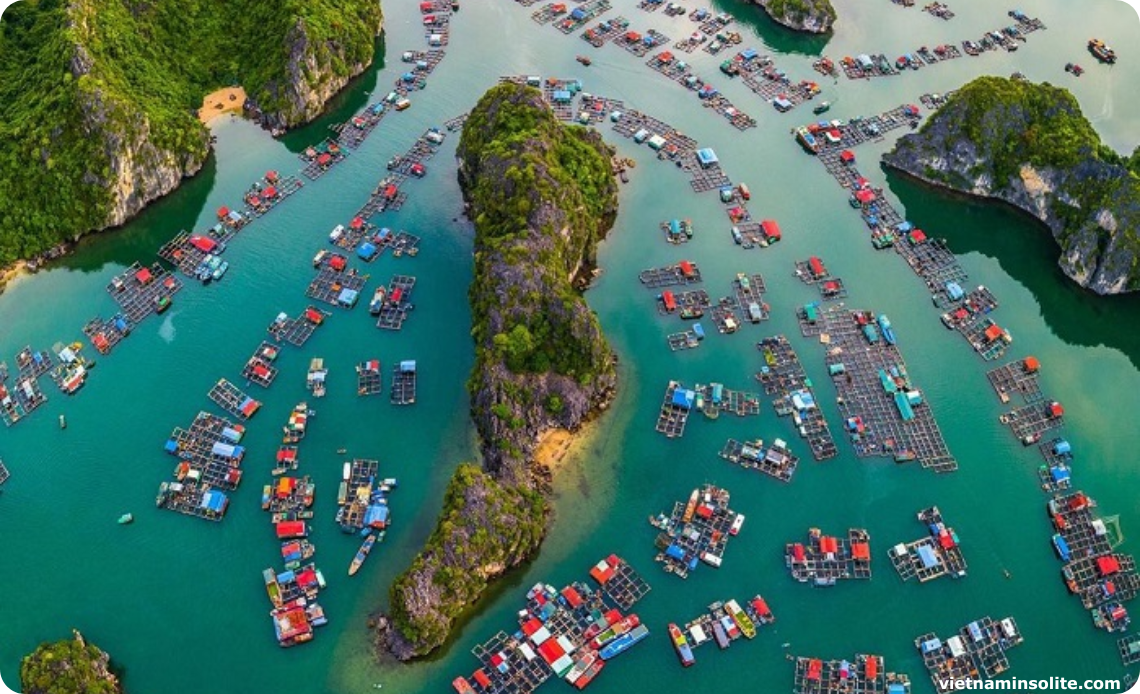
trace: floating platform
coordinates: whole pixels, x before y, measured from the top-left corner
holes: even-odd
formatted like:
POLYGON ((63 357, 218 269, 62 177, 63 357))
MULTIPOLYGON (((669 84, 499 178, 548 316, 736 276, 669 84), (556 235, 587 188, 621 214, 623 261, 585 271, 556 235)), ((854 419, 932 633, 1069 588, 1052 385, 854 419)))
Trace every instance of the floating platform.
POLYGON ((124 314, 120 313, 108 319, 96 317, 87 322, 82 329, 83 334, 91 341, 93 347, 101 354, 106 355, 125 338, 130 335, 131 325, 124 314))
POLYGON ((198 482, 161 482, 155 504, 160 508, 171 510, 182 514, 216 522, 222 520, 228 507, 229 500, 226 494, 221 491, 211 488, 206 484, 198 482))
POLYGON ((378 328, 390 330, 400 330, 414 306, 410 301, 416 281, 416 277, 404 275, 395 275, 390 282, 382 305, 379 312, 376 324, 378 328))
POLYGON ((995 391, 1002 403, 1009 403, 1011 395, 1020 395, 1027 404, 1037 403, 1044 399, 1040 386, 1039 379, 1040 361, 1034 357, 1028 357, 998 367, 987 372, 987 379, 995 391))
POLYGON ((821 300, 826 301, 835 301, 847 298, 848 292, 842 279, 838 277, 830 277, 817 283, 817 287, 820 293, 821 300))
POLYGON ((619 35, 613 40, 614 44, 620 46, 637 57, 643 57, 650 51, 667 44, 670 39, 665 34, 650 28, 645 34, 630 31, 619 35))
POLYGON ((700 346, 702 339, 694 330, 686 330, 682 332, 668 334, 666 339, 671 351, 680 351, 690 349, 695 349, 700 346))
POLYGON ((306 296, 329 305, 347 309, 354 308, 370 275, 360 275, 357 270, 338 271, 328 267, 321 267, 306 291, 306 296))
POLYGON ((208 397, 223 410, 243 421, 253 416, 261 406, 260 402, 250 397, 223 377, 209 390, 208 397))
POLYGON ((567 13, 566 3, 554 2, 546 5, 531 13, 531 19, 540 25, 544 24, 548 24, 557 18, 567 13))
POLYGON ((47 350, 33 351, 29 345, 18 353, 15 358, 18 377, 22 379, 37 379, 41 376, 50 372, 56 365, 55 357, 47 350))
POLYGON ((461 129, 469 116, 469 112, 464 112, 464 113, 449 119, 444 123, 445 127, 448 132, 455 132, 461 129))
POLYGON ((791 345, 784 335, 764 339, 757 344, 757 349, 762 353, 763 364, 756 377, 763 387, 765 394, 774 397, 773 406, 778 416, 792 416, 797 431, 808 443, 814 457, 818 462, 837 456, 837 448, 824 416, 817 403, 811 382, 791 345))
POLYGON ((356 216, 362 218, 367 219, 387 211, 398 211, 407 200, 407 194, 399 188, 404 178, 402 175, 390 175, 381 179, 363 206, 357 211, 356 216))
POLYGON ((891 562, 900 577, 904 581, 917 577, 920 583, 947 575, 953 578, 966 576, 967 566, 955 531, 946 525, 937 506, 921 510, 917 515, 918 520, 927 528, 928 535, 918 540, 905 544, 901 543, 891 548, 888 553, 891 562))
POLYGON ((264 340, 255 351, 243 368, 242 375, 248 382, 267 388, 273 383, 278 374, 278 370, 273 364, 278 354, 278 347, 264 340))
POLYGON ((397 363, 393 369, 390 400, 393 405, 413 405, 416 401, 416 390, 417 368, 415 360, 404 360, 397 363))
POLYGON ((383 390, 382 383, 381 365, 379 359, 372 359, 360 363, 356 365, 357 380, 357 392, 358 396, 364 396, 380 394, 383 390))
POLYGON ((624 102, 617 99, 587 94, 582 94, 579 106, 579 111, 575 122, 584 125, 599 125, 616 112, 621 113, 625 108, 624 102))
POLYGON ((1044 401, 1021 407, 1000 415, 999 420, 1002 424, 1008 426, 1016 437, 1025 445, 1033 445, 1039 442, 1043 435, 1048 432, 1063 426, 1064 422, 1064 411, 1060 404, 1055 401, 1044 401))
POLYGON ((785 553, 785 561, 793 578, 802 583, 810 582, 817 587, 833 586, 838 580, 871 579, 871 554, 869 533, 864 529, 850 528, 846 538, 825 535, 817 528, 811 528, 805 543, 787 543, 785 553))
POLYGON ((892 457, 897 463, 917 460, 925 468, 940 472, 957 470, 957 462, 951 455, 930 406, 919 389, 911 382, 906 365, 893 337, 893 330, 884 316, 867 311, 851 311, 838 306, 818 312, 818 322, 822 324, 821 342, 829 345, 825 361, 838 394, 837 403, 843 418, 845 430, 858 456, 892 457))
POLYGON ((701 272, 698 265, 689 261, 682 261, 675 265, 644 270, 639 273, 638 278, 641 283, 648 288, 654 289, 675 286, 683 286, 702 282, 701 272))
POLYGON ((11 426, 30 414, 48 400, 41 390, 37 379, 30 377, 18 377, 10 390, 6 385, 3 379, 0 379, 0 417, 6 426, 11 426))
POLYGON ((670 381, 665 394, 658 417, 655 430, 669 438, 677 438, 683 435, 687 419, 695 404, 695 391, 687 389, 680 382, 670 381))
POLYGON ((729 439, 719 454, 721 458, 737 464, 746 469, 755 470, 784 482, 790 482, 800 460, 788 448, 786 442, 778 438, 770 445, 765 445, 764 440, 758 440, 742 442, 735 439, 729 439))
POLYGON ((909 677, 904 674, 886 672, 883 657, 878 655, 856 654, 852 660, 823 660, 818 658, 796 657, 793 693, 798 694, 825 694, 841 692, 856 694, 911 694, 909 677))
POLYGON ((253 183, 243 196, 244 207, 243 212, 245 219, 251 221, 266 214, 303 188, 303 182, 294 175, 281 176, 274 171, 270 171, 260 180, 253 183))
POLYGON ((244 458, 245 449, 240 444, 245 432, 244 427, 232 423, 227 419, 205 412, 200 412, 188 428, 175 427, 164 445, 164 452, 179 459, 173 473, 177 483, 201 483, 217 489, 232 490, 237 488, 242 478, 241 464, 244 458))
POLYGON ((595 18, 610 10, 612 6, 609 0, 590 0, 580 4, 565 18, 558 21, 554 26, 561 32, 568 35, 583 27, 595 18))
POLYGON ((9 471, 4 464, 2 460, 0 460, 0 485, 2 485, 9 479, 10 475, 9 471))
POLYGON ((336 520, 342 531, 346 533, 359 533, 366 526, 366 517, 370 506, 382 504, 385 492, 381 491, 382 484, 378 477, 379 461, 364 459, 355 459, 347 464, 349 473, 345 481, 349 491, 345 502, 338 510, 336 520))
POLYGON ((347 157, 347 153, 338 142, 330 138, 326 138, 325 140, 313 146, 308 147, 298 155, 304 164, 301 170, 302 175, 311 180, 318 179, 347 157))
POLYGON ((954 687, 940 688, 940 681, 991 679, 1007 671, 1010 665, 1006 651, 1021 644, 1023 639, 1013 618, 1009 616, 997 623, 987 616, 969 623, 944 641, 931 632, 915 639, 915 644, 931 677, 935 690, 941 694, 954 691, 954 687))
POLYGON ((728 508, 730 496, 727 490, 707 484, 700 488, 693 489, 688 501, 676 501, 670 515, 660 514, 650 518, 650 523, 660 531, 656 540, 658 551, 656 561, 662 564, 665 571, 684 578, 702 562, 716 568, 720 567, 729 538, 736 535, 744 521, 743 517, 728 508))
POLYGON ((684 623, 683 631, 693 649, 714 641, 722 651, 727 649, 742 637, 752 640, 761 626, 772 623, 775 619, 763 598, 758 595, 741 607, 735 599, 713 602, 697 617, 684 623))
POLYGON ((280 313, 268 327, 268 331, 278 343, 283 341, 298 347, 303 346, 315 331, 316 327, 320 325, 329 314, 310 305, 300 316, 289 318, 284 312, 280 313))
MULTIPOLYGON (((366 107, 363 111, 344 122, 330 127, 337 133, 337 142, 343 147, 350 149, 357 149, 386 116, 390 112, 383 102, 376 102, 366 107)), ((443 55, 442 51, 415 52, 415 61, 430 61, 432 68, 441 60, 443 55)))
POLYGON ((106 289, 131 325, 138 325, 143 319, 152 314, 160 314, 166 311, 171 304, 174 296, 183 286, 180 280, 169 273, 162 265, 157 262, 148 268, 144 268, 137 261, 123 272, 112 278, 106 289))
POLYGON ((605 21, 585 30, 580 36, 584 40, 592 46, 598 48, 625 32, 630 22, 623 16, 618 16, 605 21))
POLYGON ((1119 639, 1118 642, 1118 651, 1121 657, 1122 662, 1126 667, 1134 664, 1140 661, 1140 634, 1132 634, 1119 639))

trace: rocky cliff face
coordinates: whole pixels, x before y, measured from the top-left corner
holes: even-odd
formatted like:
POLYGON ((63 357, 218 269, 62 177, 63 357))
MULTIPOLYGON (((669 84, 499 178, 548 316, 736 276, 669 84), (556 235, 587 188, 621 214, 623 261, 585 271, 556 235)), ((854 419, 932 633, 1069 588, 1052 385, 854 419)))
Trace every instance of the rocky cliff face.
POLYGON ((87 643, 78 631, 73 631, 74 639, 41 645, 36 651, 25 657, 21 663, 20 676, 23 694, 121 694, 122 690, 117 678, 110 670, 110 658, 107 653, 87 643))
POLYGON ((984 77, 985 82, 965 87, 918 132, 904 136, 884 158, 884 164, 930 183, 977 196, 999 199, 1027 212, 1045 224, 1061 248, 1059 267, 1073 280, 1099 294, 1113 294, 1140 289, 1140 185, 1119 161, 1114 161, 1084 133, 1084 126, 1091 130, 1070 94, 1045 85, 1015 85, 1011 81, 984 77), (1001 89, 1002 99, 990 98, 989 90, 1001 89), (1039 142, 1051 143, 1046 151, 1039 142))
MULTIPOLYGON (((267 126, 274 128, 289 128, 309 122, 320 115, 329 99, 345 87, 350 80, 364 72, 372 64, 372 54, 349 46, 345 40, 316 38, 303 17, 298 17, 285 37, 285 49, 288 53, 284 78, 260 86, 260 91, 268 96, 269 111, 263 114, 267 126)), ((375 10, 368 19, 373 37, 379 36, 384 28, 378 1, 375 10)))
POLYGON ((810 33, 821 34, 829 32, 837 17, 836 12, 828 0, 753 0, 761 6, 774 21, 793 30, 810 33))
POLYGON ((398 578, 390 592, 390 619, 383 620, 380 645, 401 660, 426 654, 446 641, 454 620, 475 601, 491 580, 530 557, 542 541, 548 516, 549 475, 532 461, 538 436, 554 426, 573 431, 610 401, 616 384, 614 359, 594 315, 572 284, 575 277, 593 267, 595 247, 616 216, 616 187, 609 163, 610 152, 595 132, 558 124, 536 89, 503 84, 487 93, 468 117, 459 149, 461 185, 476 227, 474 280, 469 291, 477 359, 468 384, 472 417, 481 440, 483 471, 464 464, 452 480, 436 530, 409 570, 398 578))

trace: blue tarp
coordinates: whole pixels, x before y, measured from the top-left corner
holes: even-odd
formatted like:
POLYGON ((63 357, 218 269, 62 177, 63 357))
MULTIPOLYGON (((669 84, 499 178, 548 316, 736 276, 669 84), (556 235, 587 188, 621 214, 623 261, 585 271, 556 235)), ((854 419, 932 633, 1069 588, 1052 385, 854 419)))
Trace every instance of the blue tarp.
POLYGON ((687 410, 692 408, 695 397, 695 391, 679 388, 674 391, 672 399, 672 404, 675 406, 681 407, 687 410))
POLYGON ((699 162, 702 167, 708 167, 718 163, 718 158, 714 151, 710 148, 704 148, 697 151, 697 157, 699 162))
POLYGON ((203 496, 199 507, 218 513, 224 510, 227 502, 227 497, 221 491, 207 491, 203 496))
POLYGON ((571 19, 579 20, 586 19, 586 15, 585 11, 580 8, 575 8, 570 14, 571 19))
POLYGON ((232 443, 239 443, 243 435, 241 431, 228 427, 224 427, 221 432, 222 437, 232 443))
POLYGON ((554 90, 552 96, 555 103, 563 103, 570 102, 572 97, 571 92, 567 90, 554 90))
POLYGON ((698 323, 693 323, 692 329, 694 333, 698 339, 704 339, 705 333, 702 326, 698 323))
POLYGON ((914 227, 913 224, 908 221, 903 221, 896 225, 896 230, 900 233, 908 233, 915 228, 914 227))
POLYGON ((873 325, 868 324, 863 326, 862 332, 869 343, 874 344, 879 340, 879 336, 877 331, 873 325))
POLYGON ((401 372, 416 372, 416 361, 412 360, 406 360, 400 362, 399 367, 401 372))
POLYGON ((806 410, 815 407, 814 398, 810 392, 806 390, 802 390, 792 393, 792 403, 796 410, 806 410))
POLYGON ((368 507, 365 513, 364 522, 365 526, 372 526, 377 524, 381 525, 386 525, 389 515, 389 510, 386 505, 376 504, 368 507))
POLYGON ((373 258, 377 252, 376 246, 369 242, 362 242, 357 249, 357 256, 366 260, 373 258))
POLYGON ((679 546, 675 544, 671 544, 666 548, 665 553, 668 557, 679 561, 684 559, 685 554, 683 549, 679 546))
POLYGON ((165 453, 173 454, 177 454, 178 450, 178 446, 177 442, 173 439, 169 439, 164 446, 165 453))
POLYGON ((383 239, 389 236, 391 232, 391 228, 383 227, 379 229, 376 235, 376 239, 383 239))
POLYGON ((914 412, 912 407, 905 394, 901 392, 896 392, 894 398, 901 417, 905 421, 909 421, 914 419, 914 412))
POLYGON ((117 330, 121 332, 125 332, 128 330, 129 326, 125 318, 121 316, 116 316, 114 322, 114 326, 117 330))
POLYGON ((946 290, 947 294, 951 300, 957 301, 963 298, 964 292, 960 285, 955 282, 948 282, 946 285, 946 290))
POLYGON ((1071 479, 1071 473, 1068 468, 1057 466, 1055 466, 1050 469, 1051 476, 1054 482, 1057 483, 1071 479))
POLYGON ((346 288, 342 290, 338 296, 338 303, 348 306, 354 305, 356 303, 358 296, 358 291, 346 288))
POLYGON ((939 650, 942 646, 942 642, 937 638, 932 638, 921 643, 920 648, 921 652, 924 654, 939 650))
POLYGON ((675 219, 670 221, 669 230, 670 234, 675 236, 681 234, 680 224, 679 220, 675 219))
POLYGON ((722 401, 723 397, 723 384, 716 383, 718 384, 712 384, 712 402, 718 404, 722 401))
POLYGON ((238 449, 234 446, 220 441, 214 443, 211 450, 211 455, 227 458, 232 458, 236 457, 238 449))
POLYGON ((742 60, 748 61, 756 58, 758 54, 756 50, 752 48, 748 48, 740 53, 742 60))
POLYGON ((921 545, 917 547, 917 553, 924 568, 933 568, 939 564, 939 560, 932 548, 928 545, 921 545))
POLYGON ((1066 455, 1071 454, 1071 445, 1066 439, 1060 439, 1053 445, 1052 450, 1055 455, 1066 455))

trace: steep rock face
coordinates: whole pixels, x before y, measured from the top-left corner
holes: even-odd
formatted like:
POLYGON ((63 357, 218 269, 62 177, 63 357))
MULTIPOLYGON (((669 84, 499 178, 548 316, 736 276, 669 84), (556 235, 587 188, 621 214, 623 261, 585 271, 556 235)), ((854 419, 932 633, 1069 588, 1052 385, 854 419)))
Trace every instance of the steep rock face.
POLYGON ((810 33, 821 34, 829 32, 837 17, 836 13, 829 0, 753 0, 761 6, 774 21, 793 30, 810 33))
POLYGON ((1073 98, 1066 90, 985 76, 964 87, 917 132, 903 137, 883 159, 886 165, 930 183, 977 196, 1000 199, 1032 215, 1046 225, 1061 248, 1059 267, 1073 280, 1099 294, 1113 294, 1140 289, 1140 185, 1121 157, 1102 145, 1073 98))
POLYGON ((121 694, 122 690, 117 678, 110 670, 110 656, 92 644, 88 644, 78 631, 73 631, 74 639, 43 644, 21 662, 20 677, 22 694, 121 694))
POLYGON ((490 580, 531 557, 544 537, 548 516, 549 474, 532 461, 537 438, 554 426, 574 431, 588 418, 608 405, 616 385, 614 358, 594 315, 571 283, 593 268, 596 245, 612 223, 617 208, 616 187, 608 159, 611 153, 595 132, 558 124, 537 90, 508 84, 491 89, 467 119, 459 148, 461 184, 476 228, 474 277, 470 290, 476 359, 468 384, 472 417, 481 440, 483 471, 463 464, 452 480, 436 530, 410 568, 395 581, 390 592, 390 618, 381 622, 380 647, 402 660, 424 655, 445 642, 454 621, 480 596, 490 580))

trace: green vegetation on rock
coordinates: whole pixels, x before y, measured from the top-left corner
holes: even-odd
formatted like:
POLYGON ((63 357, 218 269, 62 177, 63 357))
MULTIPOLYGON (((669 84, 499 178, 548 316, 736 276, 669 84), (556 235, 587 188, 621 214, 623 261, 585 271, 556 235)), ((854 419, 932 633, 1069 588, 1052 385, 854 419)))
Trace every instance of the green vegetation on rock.
POLYGON ((116 678, 109 670, 109 656, 94 645, 87 644, 79 633, 75 631, 75 638, 41 645, 32 653, 22 660, 20 670, 21 691, 25 694, 118 694, 122 691, 116 678))
POLYGON ((208 153, 207 133, 195 114, 206 92, 240 82, 272 122, 288 126, 312 119, 335 90, 370 62, 382 19, 378 0, 291 0, 273 3, 247 0, 25 0, 7 8, 0 23, 0 190, 0 265, 31 257, 85 232, 121 224, 149 201, 172 190, 183 176, 197 172, 208 153))
POLYGON ((792 29, 814 33, 825 33, 829 31, 837 18, 837 14, 829 0, 755 0, 769 15, 773 20, 782 25, 792 29))
POLYGON ((572 283, 592 271, 597 244, 612 224, 617 208, 616 186, 609 160, 611 153, 596 131, 559 124, 537 90, 506 83, 487 92, 466 120, 459 148, 460 180, 475 228, 475 270, 470 292, 476 359, 468 384, 472 416, 482 444, 483 471, 470 464, 460 466, 450 484, 441 517, 426 546, 390 589, 390 620, 381 633, 381 645, 402 660, 424 655, 445 642, 454 621, 477 600, 491 580, 530 557, 542 541, 548 517, 548 472, 533 463, 533 452, 539 435, 553 427, 575 431, 583 421, 607 404, 616 383, 613 357, 595 316, 572 283))
POLYGON ((918 132, 901 138, 893 151, 884 156, 886 164, 938 185, 974 194, 1001 199, 1032 214, 1047 225, 1062 249, 1060 264, 1064 272, 1080 284, 1100 293, 1116 293, 1140 288, 1140 148, 1127 158, 1103 144, 1073 95, 1061 87, 995 77, 979 77, 960 89, 918 132))
POLYGON ((415 655, 421 655, 444 642, 454 621, 479 598, 490 579, 526 559, 540 543, 545 531, 548 509, 545 497, 538 491, 500 484, 473 464, 464 462, 457 469, 448 486, 441 515, 424 549, 390 588, 391 624, 409 642, 416 645, 415 655), (426 588, 415 580, 420 575, 429 575, 433 578, 426 588))

